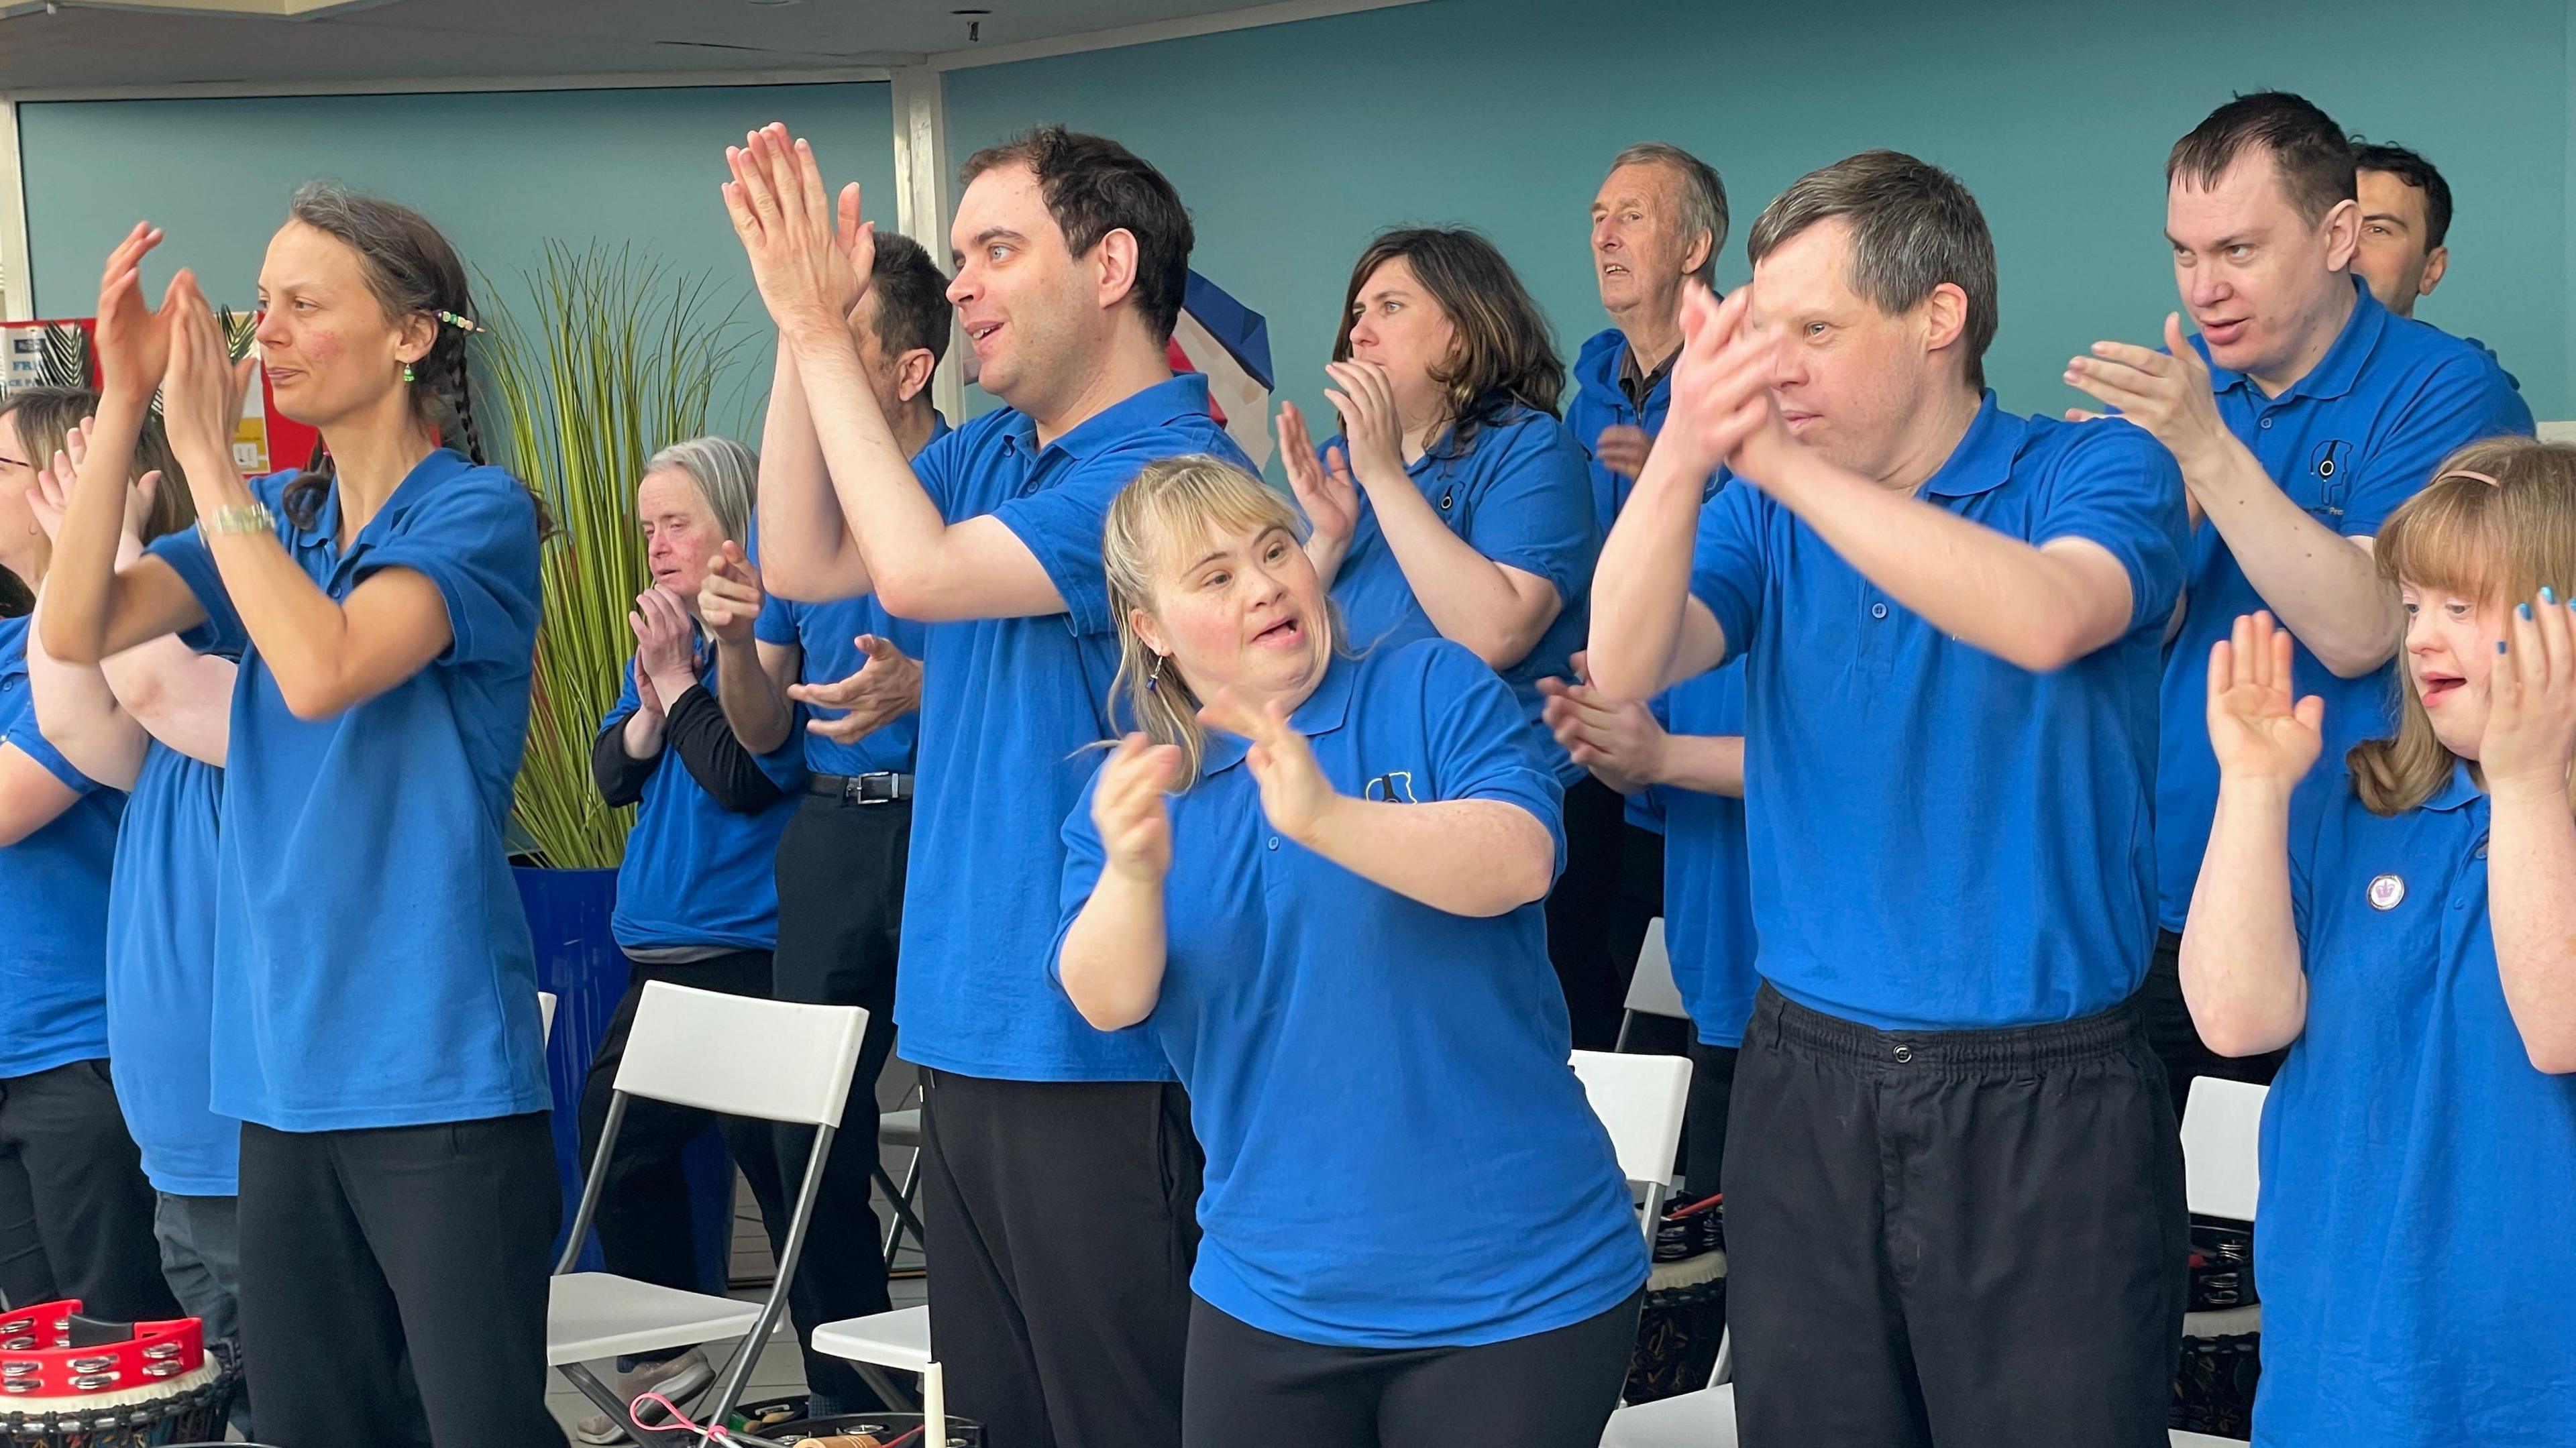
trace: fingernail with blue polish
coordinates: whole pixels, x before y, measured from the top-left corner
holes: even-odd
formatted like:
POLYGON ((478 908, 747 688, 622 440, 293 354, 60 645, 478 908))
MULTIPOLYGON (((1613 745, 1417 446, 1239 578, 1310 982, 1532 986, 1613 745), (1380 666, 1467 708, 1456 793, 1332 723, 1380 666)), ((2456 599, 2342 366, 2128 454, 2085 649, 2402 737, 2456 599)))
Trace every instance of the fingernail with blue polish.
POLYGON ((2552 588, 2545 586, 2540 591, 2539 597, 2542 603, 2549 604, 2556 602, 2556 597, 2552 588))
POLYGON ((2497 640, 2496 649, 2500 655, 2505 654, 2508 650, 2508 646, 2506 640, 2497 640))
POLYGON ((2529 621, 2534 617, 2530 605, 2526 604, 2517 605, 2517 613, 2522 620, 2529 621))

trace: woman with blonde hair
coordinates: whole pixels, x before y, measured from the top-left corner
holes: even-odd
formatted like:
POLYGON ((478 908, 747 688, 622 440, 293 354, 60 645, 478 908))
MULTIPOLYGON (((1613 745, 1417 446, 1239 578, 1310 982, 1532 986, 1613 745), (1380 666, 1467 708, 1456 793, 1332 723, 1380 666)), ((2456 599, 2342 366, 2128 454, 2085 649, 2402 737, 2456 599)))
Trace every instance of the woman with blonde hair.
POLYGON ((1561 862, 1561 788, 1507 686, 1464 646, 1436 637, 1350 655, 1289 506, 1245 471, 1208 457, 1151 464, 1112 504, 1103 541, 1126 705, 1143 728, 1117 746, 1070 819, 1057 978, 1083 1018, 1104 1032, 1142 1028, 1186 1086, 1206 1163, 1183 1406, 1189 1448, 1258 1442, 1291 1423, 1301 1445, 1505 1448, 1593 1442, 1619 1397, 1646 1267, 1643 1241, 1609 1142, 1568 1065, 1569 1022, 1547 958, 1541 902, 1561 862))
POLYGON ((2181 978, 2195 1024, 2214 1050, 2237 1056, 2290 1048, 2265 1106, 2256 1264, 2266 1320, 2264 1370, 2253 1423, 2258 1444, 2558 1446, 2576 1419, 2576 1320, 2565 1311, 2576 1253, 2564 1216, 2576 1171, 2576 813, 2569 780, 2576 753, 2576 448, 2504 438, 2463 448, 2379 530, 2374 556, 2407 613, 2398 732, 2353 747, 2334 776, 2299 787, 2321 750, 2324 702, 2291 697, 2289 635, 2257 613, 2211 650, 2208 722, 2221 773, 2216 818, 2181 949, 2181 978))

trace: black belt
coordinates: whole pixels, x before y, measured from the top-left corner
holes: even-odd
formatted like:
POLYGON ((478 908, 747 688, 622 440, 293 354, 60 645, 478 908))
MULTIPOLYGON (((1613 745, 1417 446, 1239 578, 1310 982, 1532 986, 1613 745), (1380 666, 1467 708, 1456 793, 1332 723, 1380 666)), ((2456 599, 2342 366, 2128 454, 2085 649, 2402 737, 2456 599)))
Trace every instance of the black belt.
POLYGON ((908 773, 875 772, 856 776, 817 773, 809 774, 806 787, 808 794, 839 799, 845 804, 872 805, 909 801, 914 795, 914 776, 908 773))

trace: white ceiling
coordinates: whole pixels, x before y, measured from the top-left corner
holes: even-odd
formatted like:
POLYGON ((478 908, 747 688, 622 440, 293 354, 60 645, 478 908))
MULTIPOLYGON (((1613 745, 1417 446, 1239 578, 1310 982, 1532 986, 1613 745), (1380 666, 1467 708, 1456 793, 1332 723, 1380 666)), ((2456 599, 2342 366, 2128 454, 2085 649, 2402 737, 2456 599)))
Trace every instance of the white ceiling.
POLYGON ((733 0, 387 0, 331 5, 304 19, 278 18, 276 12, 318 9, 314 0, 161 0, 164 5, 268 10, 271 15, 182 13, 134 8, 132 1, 0 0, 0 93, 239 83, 312 83, 728 71, 826 71, 923 63, 950 65, 1098 31, 1176 25, 1190 28, 1226 16, 1278 12, 1277 18, 1370 7, 1390 0, 1296 0, 1247 5, 1237 0, 733 0), (980 39, 969 42, 969 21, 980 21, 980 39))

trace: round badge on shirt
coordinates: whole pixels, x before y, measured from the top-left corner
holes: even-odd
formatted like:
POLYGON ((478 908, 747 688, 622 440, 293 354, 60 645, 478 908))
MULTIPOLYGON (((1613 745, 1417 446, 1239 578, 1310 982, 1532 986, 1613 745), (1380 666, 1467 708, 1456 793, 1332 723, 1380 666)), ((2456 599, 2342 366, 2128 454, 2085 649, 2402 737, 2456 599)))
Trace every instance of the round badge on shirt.
POLYGON ((2403 880, 2393 872, 2376 875, 2370 882, 2367 891, 2367 898, 2373 908, 2383 912, 2394 909, 2405 897, 2406 889, 2403 880))

